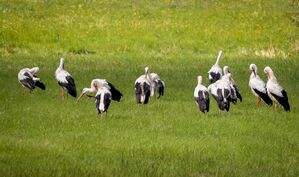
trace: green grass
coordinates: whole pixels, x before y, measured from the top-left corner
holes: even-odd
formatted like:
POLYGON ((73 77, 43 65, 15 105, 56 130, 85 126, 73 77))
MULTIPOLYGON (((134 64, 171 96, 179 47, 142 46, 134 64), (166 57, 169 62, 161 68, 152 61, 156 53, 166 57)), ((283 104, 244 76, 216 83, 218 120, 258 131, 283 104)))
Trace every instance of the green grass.
POLYGON ((298 176, 299 133, 298 108, 299 102, 298 47, 299 31, 296 21, 298 17, 298 3, 291 0, 287 2, 280 0, 266 1, 253 0, 249 1, 188 1, 184 2, 164 1, 87 1, 83 3, 79 1, 0 1, 0 124, 0 176, 176 176, 282 176, 293 177, 298 176), (222 65, 229 65, 244 98, 243 102, 232 106, 230 112, 220 112, 212 98, 211 112, 204 114, 199 112, 193 100, 193 89, 195 88, 197 75, 204 75, 204 85, 207 85, 207 71, 214 62, 219 48, 224 50, 222 65), (65 68, 74 76, 78 91, 89 85, 93 78, 106 78, 123 92, 124 96, 120 103, 112 102, 109 113, 101 117, 96 114, 94 101, 84 97, 77 105, 74 98, 70 97, 63 101, 60 97, 60 90, 54 76, 60 57, 65 57, 65 68), (274 112, 274 108, 265 106, 257 110, 256 101, 248 86, 249 68, 250 63, 256 63, 259 68, 259 74, 265 80, 263 69, 266 65, 271 66, 281 84, 287 90, 292 112, 274 112), (134 94, 134 82, 148 64, 166 83, 166 95, 160 99, 151 98, 149 105, 136 105, 134 94), (17 73, 23 67, 40 66, 39 76, 47 86, 46 92, 36 89, 31 95, 24 94, 24 90, 17 81, 17 73))

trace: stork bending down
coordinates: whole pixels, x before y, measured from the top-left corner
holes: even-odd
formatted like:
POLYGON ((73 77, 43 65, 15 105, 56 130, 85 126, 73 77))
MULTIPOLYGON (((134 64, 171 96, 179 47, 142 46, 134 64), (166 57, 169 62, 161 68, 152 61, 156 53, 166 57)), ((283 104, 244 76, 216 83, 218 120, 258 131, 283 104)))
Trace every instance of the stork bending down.
POLYGON ((34 67, 32 68, 25 68, 20 70, 18 74, 18 79, 20 83, 21 83, 23 87, 28 88, 30 93, 36 88, 34 87, 39 87, 40 89, 45 90, 45 85, 41 82, 40 78, 37 77, 36 74, 39 70, 39 68, 38 67, 34 67))

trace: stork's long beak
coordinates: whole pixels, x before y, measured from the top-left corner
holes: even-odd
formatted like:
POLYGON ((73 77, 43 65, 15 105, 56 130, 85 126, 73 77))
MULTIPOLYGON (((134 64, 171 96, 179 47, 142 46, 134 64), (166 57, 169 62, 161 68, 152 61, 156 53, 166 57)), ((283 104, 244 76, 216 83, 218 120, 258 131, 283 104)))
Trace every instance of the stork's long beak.
POLYGON ((267 71, 265 74, 267 77, 268 79, 269 77, 269 73, 267 71))
POLYGON ((256 74, 255 70, 252 70, 253 73, 256 78, 256 74))
POLYGON ((76 102, 77 104, 79 100, 79 99, 86 93, 82 92, 78 98, 76 102))

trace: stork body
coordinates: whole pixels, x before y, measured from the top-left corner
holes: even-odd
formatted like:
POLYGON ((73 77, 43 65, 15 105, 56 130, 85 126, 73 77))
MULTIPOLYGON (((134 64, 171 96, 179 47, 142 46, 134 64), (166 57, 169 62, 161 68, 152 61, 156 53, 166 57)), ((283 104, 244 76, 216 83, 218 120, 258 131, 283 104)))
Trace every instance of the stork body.
POLYGON ((57 80, 59 85, 60 85, 62 89, 61 95, 64 99, 64 90, 67 90, 68 94, 69 94, 74 97, 77 97, 77 94, 75 82, 73 78, 64 68, 64 60, 62 57, 60 60, 60 64, 58 68, 57 67, 55 74, 56 80, 57 80))
POLYGON ((250 87, 253 94, 253 95, 257 97, 258 99, 257 104, 259 108, 261 104, 261 100, 263 100, 267 105, 271 106, 273 103, 269 96, 268 95, 265 82, 261 79, 257 73, 257 67, 255 64, 251 64, 250 67, 251 72, 252 72, 249 79, 249 87, 250 87))
POLYGON ((208 70, 210 84, 215 83, 216 81, 221 79, 222 77, 222 70, 220 66, 220 60, 222 55, 222 51, 220 50, 218 54, 218 56, 215 64, 211 67, 209 71, 208 70))
POLYGON ((104 79, 93 79, 91 82, 90 88, 84 88, 81 93, 78 99, 78 100, 84 95, 88 93, 97 93, 100 88, 107 88, 111 93, 111 99, 115 101, 120 101, 122 96, 123 96, 121 92, 117 89, 114 86, 114 85, 104 79))
POLYGON ((39 87, 40 89, 45 90, 45 85, 41 82, 40 78, 37 77, 36 74, 39 70, 39 68, 38 67, 37 67, 30 68, 25 68, 20 70, 18 74, 18 79, 20 83, 21 83, 23 87, 28 88, 31 93, 34 88, 35 90, 35 87, 39 87))
POLYGON ((97 92, 95 97, 96 107, 97 113, 100 114, 106 112, 107 112, 107 111, 109 107, 111 102, 112 94, 108 88, 104 87, 100 87, 97 92))
POLYGON ((223 110, 229 111, 230 107, 231 97, 231 90, 229 78, 230 78, 230 74, 226 74, 228 75, 223 76, 221 80, 219 80, 212 84, 208 87, 209 92, 210 92, 216 101, 220 110, 225 111, 223 110))
POLYGON ((145 70, 145 74, 140 76, 140 77, 136 79, 135 84, 135 90, 136 100, 137 104, 147 104, 152 91, 152 82, 148 67, 146 67, 145 70))
MULTIPOLYGON (((239 99, 242 103, 242 97, 237 86, 237 85, 232 76, 230 76, 230 77, 229 81, 230 79, 231 95, 232 103, 235 103, 233 104, 237 103, 237 99, 239 99)), ((230 73, 231 74, 230 70, 228 66, 224 66, 223 71, 224 75, 226 75, 230 73)))
POLYGON ((151 95, 152 97, 154 95, 153 91, 157 93, 158 93, 158 98, 161 98, 159 97, 164 95, 165 85, 164 81, 160 79, 161 78, 157 75, 159 74, 154 73, 150 73, 152 81, 151 87, 152 86, 151 91, 151 95))
POLYGON ((290 111, 290 106, 288 100, 287 92, 284 89, 278 82, 272 70, 268 65, 267 67, 265 67, 264 71, 268 78, 268 80, 266 86, 268 95, 273 102, 274 102, 276 111, 278 111, 278 104, 279 104, 283 107, 285 111, 290 111))
POLYGON ((201 112, 206 113, 204 112, 209 112, 209 108, 210 102, 208 89, 204 86, 202 84, 202 76, 198 76, 197 81, 198 79, 198 83, 194 91, 194 96, 195 102, 201 112))

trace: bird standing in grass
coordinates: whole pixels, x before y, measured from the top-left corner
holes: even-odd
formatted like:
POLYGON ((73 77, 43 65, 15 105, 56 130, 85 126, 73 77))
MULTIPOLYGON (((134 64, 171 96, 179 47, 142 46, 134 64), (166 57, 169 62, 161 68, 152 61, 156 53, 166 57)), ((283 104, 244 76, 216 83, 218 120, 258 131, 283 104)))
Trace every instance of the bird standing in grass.
POLYGON ((108 82, 104 79, 94 79, 91 81, 91 85, 90 88, 84 88, 81 93, 77 100, 78 101, 84 95, 88 93, 97 93, 100 88, 107 88, 111 94, 111 99, 119 102, 121 98, 123 95, 120 91, 115 88, 114 85, 109 82, 108 82))
MULTIPOLYGON (((237 99, 239 99, 242 103, 242 97, 237 86, 235 81, 234 80, 232 76, 230 78, 231 95, 232 99, 232 103, 236 104, 237 103, 237 99)), ((229 72, 231 74, 230 70, 228 66, 224 66, 223 69, 224 76, 225 74, 226 76, 229 72)))
POLYGON ((258 99, 257 102, 258 107, 262 106, 261 105, 261 100, 263 100, 267 105, 271 106, 273 102, 272 101, 268 95, 265 82, 261 79, 257 73, 257 67, 255 64, 251 64, 249 68, 250 68, 251 72, 251 74, 249 80, 249 87, 250 87, 252 92, 257 98, 258 99))
POLYGON ((100 87, 97 92, 95 98, 96 105, 96 109, 98 114, 103 114, 101 113, 107 112, 107 111, 109 107, 111 102, 112 94, 108 88, 104 87, 100 87))
POLYGON ((136 79, 135 84, 135 90, 136 100, 137 104, 147 104, 149 100, 149 98, 151 94, 152 86, 152 82, 148 66, 147 68, 146 66, 144 75, 142 75, 136 79))
POLYGON ((279 108, 278 105, 279 104, 283 107, 285 111, 290 111, 290 105, 289 105, 287 93, 283 88, 278 82, 272 70, 269 66, 268 66, 264 68, 264 73, 267 75, 268 79, 266 86, 268 95, 275 105, 275 109, 277 112, 279 108))
POLYGON ((209 107, 210 103, 208 89, 204 86, 202 84, 202 76, 199 76, 197 77, 198 83, 194 91, 194 97, 196 105, 198 106, 200 111, 204 113, 207 112, 209 112, 209 107))
POLYGON ((222 51, 220 50, 218 54, 218 56, 216 62, 211 68, 209 71, 208 70, 210 84, 215 83, 216 81, 221 79, 222 75, 222 68, 220 66, 220 60, 222 55, 222 51))
POLYGON ((20 83, 21 83, 23 87, 28 88, 30 93, 36 88, 34 87, 39 87, 40 89, 45 90, 45 86, 40 79, 40 78, 37 77, 36 74, 39 70, 39 67, 35 67, 31 68, 25 68, 20 70, 18 74, 18 79, 20 83))
POLYGON ((73 78, 64 68, 64 60, 62 57, 60 60, 60 64, 58 68, 56 69, 55 76, 58 82, 58 83, 61 87, 61 95, 63 99, 65 94, 64 91, 67 90, 68 94, 69 94, 74 97, 77 97, 77 94, 75 82, 73 78))
POLYGON ((150 73, 151 81, 152 79, 151 88, 152 86, 151 91, 151 96, 153 96, 155 92, 158 93, 158 98, 161 98, 159 97, 164 95, 165 84, 163 80, 161 80, 159 76, 157 75, 159 74, 154 73, 150 73))
POLYGON ((216 101, 220 110, 225 111, 223 110, 229 111, 230 107, 231 98, 231 94, 230 79, 231 75, 230 73, 222 77, 222 79, 217 81, 209 86, 208 89, 216 101))

